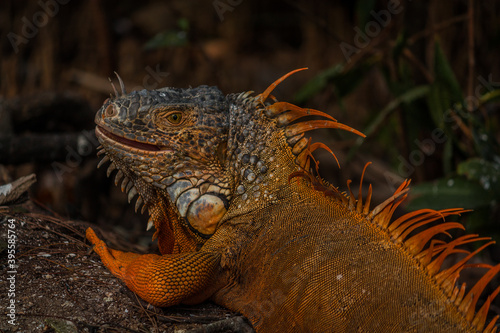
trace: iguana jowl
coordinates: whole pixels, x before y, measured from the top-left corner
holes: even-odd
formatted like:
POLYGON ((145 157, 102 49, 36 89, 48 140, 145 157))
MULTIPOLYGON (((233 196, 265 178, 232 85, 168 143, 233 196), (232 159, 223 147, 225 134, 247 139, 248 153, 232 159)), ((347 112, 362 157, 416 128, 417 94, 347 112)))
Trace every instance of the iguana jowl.
POLYGON ((463 213, 463 209, 419 210, 394 220, 391 215, 407 194, 409 182, 404 182, 390 199, 370 210, 371 185, 366 200, 354 196, 350 190, 345 195, 313 174, 314 164, 311 152, 319 148, 330 149, 322 143, 312 143, 303 133, 316 128, 337 128, 361 134, 320 111, 305 109, 283 102, 268 102, 272 90, 295 70, 275 82, 264 93, 254 96, 249 92, 224 96, 217 88, 204 86, 187 89, 166 88, 126 93, 121 81, 121 92, 106 101, 96 116, 96 132, 105 154, 102 162, 111 161, 108 174, 117 168, 116 181, 129 196, 129 200, 138 195, 136 210, 142 205, 150 214, 148 228, 155 225, 161 255, 126 253, 108 248, 89 227, 86 234, 105 265, 133 291, 146 301, 158 306, 200 302, 208 298, 247 317, 258 332, 495 332, 496 318, 486 323, 490 303, 500 291, 499 286, 480 308, 476 309, 478 298, 486 285, 500 270, 500 266, 474 265, 486 268, 486 274, 471 288, 456 285, 457 278, 469 259, 491 242, 487 243, 451 267, 441 270, 442 262, 451 254, 467 251, 456 248, 462 244, 489 239, 467 234, 445 243, 433 236, 463 226, 458 223, 440 221, 447 216, 463 213), (429 225, 419 232, 413 230, 429 225))

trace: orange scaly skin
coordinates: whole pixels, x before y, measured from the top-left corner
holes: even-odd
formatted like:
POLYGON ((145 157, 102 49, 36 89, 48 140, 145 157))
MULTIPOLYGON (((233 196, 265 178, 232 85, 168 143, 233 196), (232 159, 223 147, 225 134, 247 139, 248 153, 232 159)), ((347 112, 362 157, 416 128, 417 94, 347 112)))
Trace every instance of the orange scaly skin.
POLYGON ((127 253, 109 249, 89 227, 87 237, 107 268, 143 299, 158 306, 200 302, 208 298, 244 315, 258 332, 496 332, 496 318, 487 322, 489 306, 500 290, 499 286, 480 308, 475 309, 481 292, 500 269, 500 265, 473 264, 485 270, 483 277, 472 287, 456 284, 461 270, 470 266, 466 263, 492 241, 470 253, 458 247, 464 244, 487 240, 476 235, 465 235, 447 242, 434 239, 437 234, 449 235, 447 230, 464 228, 460 223, 444 221, 446 217, 466 213, 464 209, 420 210, 392 220, 393 212, 407 196, 409 181, 405 181, 389 199, 370 209, 371 185, 365 200, 360 195, 356 198, 352 192, 343 193, 314 174, 312 151, 321 148, 332 151, 322 143, 312 143, 303 133, 318 128, 335 128, 361 134, 320 111, 301 108, 285 102, 266 103, 271 91, 293 71, 274 83, 263 93, 254 97, 249 93, 223 96, 217 88, 204 87, 184 89, 167 88, 126 94, 120 79, 121 93, 106 101, 96 116, 96 132, 105 153, 104 162, 111 162, 108 172, 118 169, 116 179, 131 198, 138 194, 136 209, 143 205, 150 213, 149 227, 155 226, 161 255, 127 253), (445 269, 440 268, 446 258, 455 253, 464 253, 455 265, 445 269))
POLYGON ((104 265, 117 277, 124 281, 128 287, 146 301, 157 306, 169 306, 177 304, 200 292, 211 282, 219 261, 218 256, 207 253, 193 252, 161 256, 154 254, 141 255, 134 253, 130 253, 109 249, 95 234, 93 230, 89 228, 86 233, 87 239, 95 245, 94 250, 99 254, 104 265))

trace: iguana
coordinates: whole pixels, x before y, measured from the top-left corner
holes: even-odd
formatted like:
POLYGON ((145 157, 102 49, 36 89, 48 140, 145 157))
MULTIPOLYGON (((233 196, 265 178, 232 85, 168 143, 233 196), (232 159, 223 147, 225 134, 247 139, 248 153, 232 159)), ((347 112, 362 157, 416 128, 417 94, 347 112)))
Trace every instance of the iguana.
POLYGON ((89 228, 86 235, 107 268, 145 301, 160 307, 198 303, 208 299, 244 315, 258 332, 496 332, 497 316, 486 323, 490 304, 500 291, 498 286, 479 309, 478 298, 485 287, 500 270, 500 265, 468 264, 469 259, 493 242, 488 242, 471 253, 458 247, 463 244, 490 239, 473 235, 465 235, 446 242, 435 237, 439 234, 449 235, 448 229, 464 229, 460 223, 443 221, 444 217, 464 213, 463 209, 419 210, 395 219, 391 216, 407 195, 409 182, 405 180, 389 199, 370 210, 371 184, 366 199, 362 198, 362 177, 358 197, 350 190, 342 192, 319 177, 312 152, 320 148, 331 151, 325 144, 305 138, 304 132, 320 128, 342 129, 363 136, 360 132, 338 122, 328 114, 278 101, 271 94, 273 89, 296 70, 285 75, 259 95, 249 92, 225 95, 215 87, 202 86, 188 89, 165 88, 127 93, 120 78, 121 92, 113 86, 115 95, 106 100, 96 116, 96 131, 104 156, 100 164, 110 161, 108 175, 118 168, 115 180, 128 195, 129 201, 138 194, 136 209, 147 209, 150 216, 147 228, 155 227, 161 255, 127 253, 111 249, 89 228), (465 284, 456 285, 460 272, 470 266, 486 268, 484 276, 468 291, 465 284), (441 268, 445 259, 456 253, 465 253, 464 258, 447 268, 441 268))

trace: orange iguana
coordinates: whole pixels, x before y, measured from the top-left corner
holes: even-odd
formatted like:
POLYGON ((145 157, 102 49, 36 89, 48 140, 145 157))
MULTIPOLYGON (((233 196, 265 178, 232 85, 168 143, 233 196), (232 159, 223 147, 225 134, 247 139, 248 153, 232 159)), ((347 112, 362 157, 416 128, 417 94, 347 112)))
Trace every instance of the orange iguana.
POLYGON ((108 174, 117 169, 116 184, 122 180, 121 188, 128 193, 129 200, 138 195, 136 210, 142 205, 150 214, 148 229, 154 225, 161 255, 128 253, 109 249, 89 227, 86 235, 108 269, 143 299, 154 305, 163 307, 181 303, 196 303, 208 299, 244 315, 258 332, 495 332, 496 317, 487 323, 490 303, 500 291, 497 287, 481 307, 477 303, 482 290, 500 270, 500 265, 467 264, 468 260, 492 242, 488 242, 471 253, 459 248, 463 244, 490 239, 473 235, 465 235, 447 242, 434 238, 452 229, 464 229, 460 223, 442 221, 446 216, 464 213, 463 209, 419 210, 392 220, 393 211, 407 196, 409 181, 405 181, 389 199, 370 210, 371 185, 366 199, 356 198, 351 191, 342 193, 317 177, 311 152, 319 148, 330 149, 322 143, 312 143, 303 133, 318 128, 336 128, 364 135, 321 112, 278 101, 270 95, 273 89, 294 71, 274 82, 264 93, 254 96, 249 92, 224 96, 216 87, 203 86, 187 89, 165 88, 150 91, 144 90, 127 94, 120 79, 121 90, 105 102, 96 116, 96 132, 105 154, 101 163, 111 161, 108 174), (471 288, 456 283, 460 272, 470 266, 486 268, 484 276, 471 288), (464 258, 447 269, 441 268, 444 260, 454 253, 465 253, 464 258))

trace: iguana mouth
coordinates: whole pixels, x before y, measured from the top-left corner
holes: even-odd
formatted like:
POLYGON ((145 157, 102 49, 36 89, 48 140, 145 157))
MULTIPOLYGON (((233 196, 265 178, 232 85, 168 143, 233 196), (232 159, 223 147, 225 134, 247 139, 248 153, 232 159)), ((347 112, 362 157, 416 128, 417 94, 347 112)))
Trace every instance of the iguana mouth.
POLYGON ((167 147, 141 142, 125 138, 126 137, 119 136, 107 130, 101 126, 96 126, 96 135, 111 140, 125 146, 145 151, 153 151, 172 152, 172 150, 167 147))

